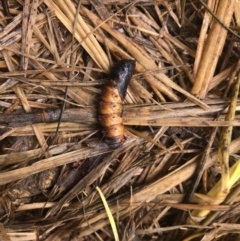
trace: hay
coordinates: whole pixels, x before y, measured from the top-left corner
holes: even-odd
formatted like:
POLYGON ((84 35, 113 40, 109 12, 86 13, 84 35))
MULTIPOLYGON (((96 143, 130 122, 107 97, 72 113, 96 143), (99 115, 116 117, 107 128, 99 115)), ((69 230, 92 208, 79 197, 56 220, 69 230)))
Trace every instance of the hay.
POLYGON ((160 1, 138 0, 134 1, 90 0, 75 1, 67 0, 2 0, 0 7, 0 98, 0 132, 1 150, 0 161, 1 171, 0 175, 1 195, 0 209, 1 217, 0 240, 165 240, 239 240, 239 178, 240 174, 239 153, 240 148, 239 49, 240 3, 233 0, 208 1, 208 6, 202 1, 160 1), (123 121, 125 126, 125 143, 119 148, 113 151, 106 145, 98 121, 97 106, 102 86, 107 80, 111 67, 120 59, 136 59, 136 67, 124 101, 123 121))

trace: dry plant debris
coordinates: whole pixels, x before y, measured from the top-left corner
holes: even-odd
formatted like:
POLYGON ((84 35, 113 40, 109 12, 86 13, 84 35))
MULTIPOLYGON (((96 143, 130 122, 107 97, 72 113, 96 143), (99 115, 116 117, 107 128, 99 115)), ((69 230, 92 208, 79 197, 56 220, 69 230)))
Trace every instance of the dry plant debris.
POLYGON ((240 156, 240 105, 239 92, 240 76, 239 72, 240 2, 235 0, 186 1, 182 0, 100 0, 1 0, 0 11, 0 163, 1 167, 0 178, 1 191, 0 204, 0 240, 135 240, 162 240, 166 241, 179 240, 239 240, 240 156), (105 143, 98 120, 97 108, 102 87, 107 80, 112 66, 121 59, 131 59, 136 61, 136 67, 123 104, 123 120, 125 127, 125 140, 122 146, 115 150, 110 149, 105 143))

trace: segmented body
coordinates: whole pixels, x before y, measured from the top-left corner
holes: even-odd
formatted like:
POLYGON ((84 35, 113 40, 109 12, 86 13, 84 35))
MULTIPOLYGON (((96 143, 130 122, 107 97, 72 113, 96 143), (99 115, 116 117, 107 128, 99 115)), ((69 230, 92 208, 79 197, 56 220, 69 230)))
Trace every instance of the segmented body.
POLYGON ((103 87, 99 102, 98 111, 99 122, 102 128, 103 133, 105 142, 109 145, 110 148, 115 149, 122 145, 124 141, 124 129, 122 116, 123 110, 122 103, 125 97, 127 88, 133 73, 135 66, 135 61, 131 60, 121 60, 114 66, 110 75, 109 80, 103 87))

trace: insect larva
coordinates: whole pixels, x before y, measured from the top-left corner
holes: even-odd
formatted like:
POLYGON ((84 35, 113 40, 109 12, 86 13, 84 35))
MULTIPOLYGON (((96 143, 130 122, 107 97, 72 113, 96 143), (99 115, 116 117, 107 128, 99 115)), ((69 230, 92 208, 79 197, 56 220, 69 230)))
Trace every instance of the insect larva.
POLYGON ((124 129, 122 115, 123 110, 122 103, 125 97, 127 88, 135 68, 135 60, 121 60, 113 67, 108 81, 104 86, 102 90, 102 95, 101 93, 98 109, 98 113, 99 121, 103 131, 104 135, 105 141, 111 149, 115 149, 121 146, 124 141, 124 129))

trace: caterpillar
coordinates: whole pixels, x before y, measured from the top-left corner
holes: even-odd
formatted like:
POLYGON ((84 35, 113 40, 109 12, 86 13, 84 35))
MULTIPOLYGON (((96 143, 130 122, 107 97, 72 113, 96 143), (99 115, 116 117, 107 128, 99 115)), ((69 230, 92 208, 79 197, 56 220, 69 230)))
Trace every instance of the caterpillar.
POLYGON ((124 129, 122 115, 123 112, 122 103, 126 95, 126 91, 134 71, 135 67, 135 60, 129 60, 125 59, 118 62, 113 67, 107 82, 103 87, 99 102, 98 109, 98 117, 101 128, 102 126, 102 131, 104 135, 104 141, 111 149, 115 149, 121 146, 124 141, 124 129))

